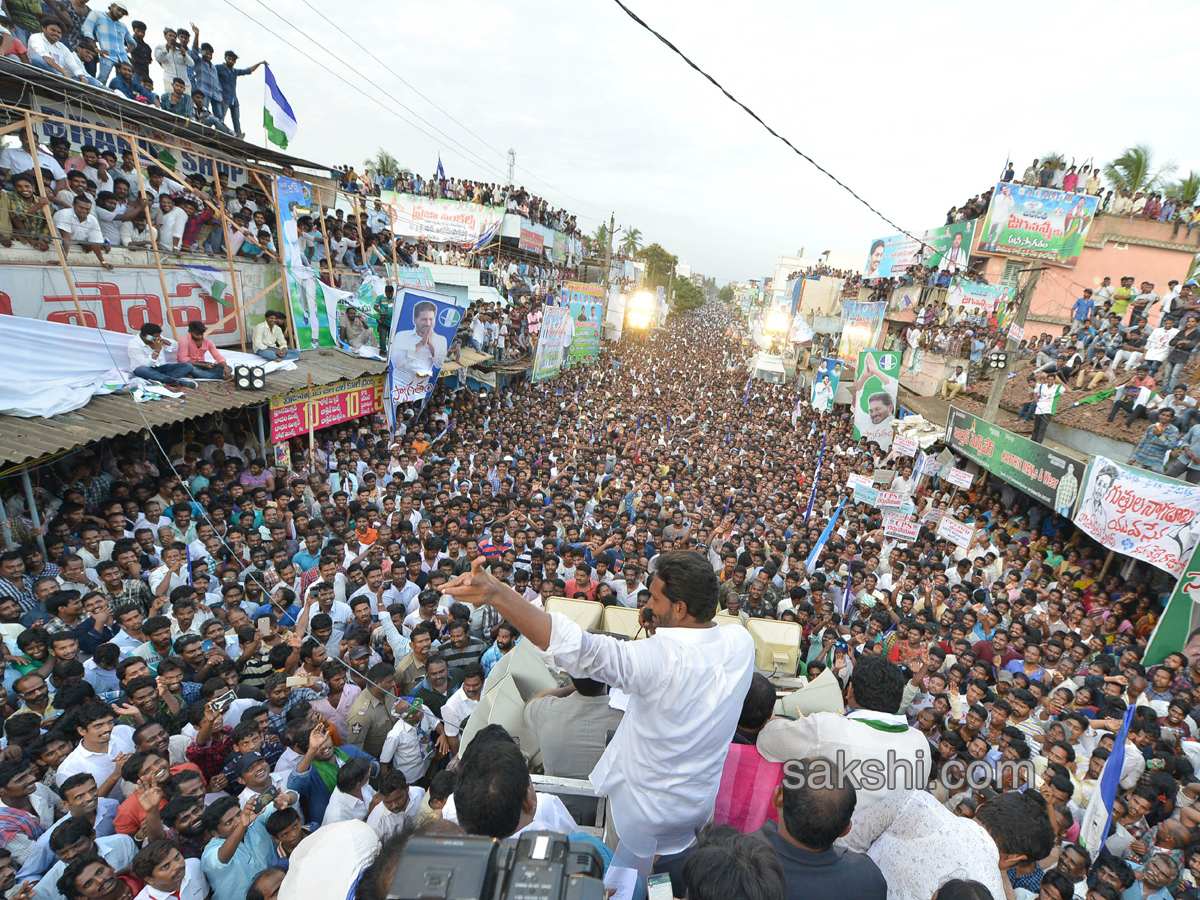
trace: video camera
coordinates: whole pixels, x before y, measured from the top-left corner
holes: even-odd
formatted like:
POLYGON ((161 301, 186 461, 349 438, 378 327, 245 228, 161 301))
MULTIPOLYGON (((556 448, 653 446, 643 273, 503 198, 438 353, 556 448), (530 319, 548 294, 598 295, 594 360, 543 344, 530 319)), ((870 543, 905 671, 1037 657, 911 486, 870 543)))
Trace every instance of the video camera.
POLYGON ((603 861, 598 850, 588 843, 568 840, 563 834, 551 832, 531 832, 502 841, 482 837, 414 836, 406 844, 387 895, 388 900, 604 900, 603 861))

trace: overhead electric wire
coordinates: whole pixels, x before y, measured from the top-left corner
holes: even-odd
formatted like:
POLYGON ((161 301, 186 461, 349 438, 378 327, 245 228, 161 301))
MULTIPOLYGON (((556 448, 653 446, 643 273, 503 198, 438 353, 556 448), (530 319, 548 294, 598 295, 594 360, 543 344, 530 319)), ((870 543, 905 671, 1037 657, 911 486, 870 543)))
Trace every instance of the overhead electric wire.
MULTIPOLYGON (((438 135, 432 134, 408 119, 378 98, 374 97, 315 57, 298 46, 229 0, 223 0, 227 5, 241 14, 295 51, 326 71, 341 82, 416 130, 435 141, 440 139, 438 135)), ((442 133, 442 137, 459 147, 466 156, 486 169, 496 173, 504 180, 504 173, 465 146, 442 133)), ((360 78, 369 82, 368 78, 328 49, 321 47, 326 54, 340 63, 360 78)), ((260 0, 256 0, 261 6, 287 23, 285 19, 260 0)), ((399 106, 411 112, 408 107, 390 94, 387 94, 388 99, 393 101, 399 106)), ((315 39, 309 38, 314 44, 318 43, 315 39)))
POLYGON ((661 33, 653 28, 634 12, 621 0, 613 0, 627 15, 682 59, 689 66, 714 86, 729 100, 739 107, 774 137, 848 193, 869 210, 886 223, 901 233, 914 240, 920 240, 916 236, 899 226, 841 180, 765 122, 756 112, 729 92, 722 84, 685 54, 673 43, 661 33))
MULTIPOLYGON (((335 20, 329 18, 308 0, 301 1, 338 32, 350 40, 373 60, 391 74, 404 85, 460 127, 490 150, 500 156, 507 158, 507 152, 495 147, 448 111, 423 93, 364 45, 363 41, 350 35, 341 28, 335 20)), ((522 170, 547 187, 574 202, 607 212, 605 208, 590 202, 574 197, 551 184, 527 168, 519 164, 515 164, 515 168, 522 170)), ((421 119, 432 127, 437 128, 431 122, 421 119)))

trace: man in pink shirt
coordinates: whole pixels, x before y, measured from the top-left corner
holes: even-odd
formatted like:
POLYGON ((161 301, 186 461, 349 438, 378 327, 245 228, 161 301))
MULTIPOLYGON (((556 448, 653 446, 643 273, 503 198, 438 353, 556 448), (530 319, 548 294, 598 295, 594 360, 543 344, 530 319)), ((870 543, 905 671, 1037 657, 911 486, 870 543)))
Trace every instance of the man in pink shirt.
POLYGON ((576 593, 584 593, 589 600, 595 600, 596 590, 599 584, 591 578, 591 567, 581 561, 574 570, 575 577, 565 582, 565 593, 568 598, 573 598, 576 593))
POLYGON ((232 369, 210 339, 205 337, 206 327, 201 321, 191 321, 188 325, 188 335, 179 342, 176 360, 192 364, 194 370, 193 377, 197 379, 217 380, 222 378, 227 381, 232 379, 232 369))

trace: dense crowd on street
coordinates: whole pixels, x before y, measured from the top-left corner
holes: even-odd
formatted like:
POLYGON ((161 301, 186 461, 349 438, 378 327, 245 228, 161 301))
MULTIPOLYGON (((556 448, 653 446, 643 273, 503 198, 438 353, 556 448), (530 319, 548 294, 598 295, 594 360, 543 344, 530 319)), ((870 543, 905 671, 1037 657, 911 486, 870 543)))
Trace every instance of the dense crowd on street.
POLYGON ((1197 897, 1195 736, 1200 715, 1200 659, 1177 653, 1148 668, 1141 656, 1170 584, 1161 572, 1131 563, 1118 575, 1070 521, 993 480, 959 491, 913 472, 913 460, 853 441, 849 416, 795 408, 792 387, 746 381, 741 344, 725 337, 731 314, 715 303, 549 381, 485 393, 437 388, 423 412, 408 411, 394 435, 369 419, 297 440, 271 465, 246 422, 202 420, 70 454, 34 472, 40 530, 17 493, 5 505, 17 546, 0 555, 4 746, 0 768, 0 890, 8 896, 101 900, 384 897, 409 835, 558 832, 589 843, 606 865, 667 872, 675 898, 799 898, 834 889, 862 899, 1197 897), (525 749, 493 725, 461 747, 489 671, 526 641, 564 672, 561 688, 531 699, 523 714, 547 775, 591 779, 608 799, 619 839, 615 852, 592 836, 587 802, 533 791, 525 749), (832 675, 847 707, 794 719, 774 714, 776 687, 753 670, 754 647, 738 619, 798 623, 795 676, 832 675), (878 788, 780 779, 782 763, 884 759, 890 751, 915 765, 915 782, 878 788), (852 499, 846 478, 889 469, 925 524, 910 543, 886 536, 880 511, 852 499), (584 598, 640 610, 646 639, 622 643, 542 612, 550 597, 584 598), (1079 844, 1083 816, 1128 708, 1133 708, 1111 828, 1096 846, 1079 844), (938 515, 952 515, 973 530, 968 547, 950 544, 930 530, 938 515), (952 789, 949 775, 963 769, 979 776, 970 788, 952 789))

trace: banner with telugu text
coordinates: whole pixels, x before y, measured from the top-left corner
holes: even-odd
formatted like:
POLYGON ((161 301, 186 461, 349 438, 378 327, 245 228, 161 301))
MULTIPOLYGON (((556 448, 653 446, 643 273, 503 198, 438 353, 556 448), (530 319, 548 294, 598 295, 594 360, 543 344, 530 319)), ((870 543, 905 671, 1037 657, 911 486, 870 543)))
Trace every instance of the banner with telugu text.
POLYGON ((1089 195, 1002 182, 996 186, 985 218, 981 226, 977 252, 1042 260, 1053 265, 1073 267, 1077 264, 1101 198, 1089 195))
POLYGON ((947 292, 946 303, 951 310, 956 310, 961 307, 970 313, 987 315, 1008 303, 1011 298, 1011 289, 1005 285, 995 285, 985 282, 969 282, 964 279, 956 278, 952 282, 947 292))
POLYGON ((460 245, 482 245, 499 232, 504 215, 504 208, 454 200, 430 199, 415 195, 381 191, 381 200, 390 217, 394 235, 436 242, 449 242, 460 245))
POLYGON ((562 301, 570 311, 574 329, 566 362, 568 366, 587 362, 596 358, 599 353, 600 323, 603 307, 603 285, 572 282, 567 282, 562 286, 561 295, 562 301))
POLYGON ((864 350, 859 353, 853 402, 853 436, 856 441, 862 439, 876 442, 882 451, 887 451, 891 447, 896 419, 896 413, 901 356, 899 352, 875 350, 864 350))
POLYGON ((546 307, 540 327, 537 349, 532 374, 532 381, 538 382, 550 379, 559 373, 563 367, 567 348, 570 344, 573 331, 570 310, 564 307, 546 307))
POLYGON ((848 301, 842 304, 842 328, 838 354, 841 359, 857 363, 860 351, 875 347, 878 342, 887 304, 883 302, 848 301))
POLYGON ((955 453, 975 462, 982 468, 1064 516, 1070 516, 1079 492, 1079 480, 1085 468, 1084 463, 993 424, 953 405, 949 411, 946 433, 946 445, 955 453))
POLYGON ((903 276, 910 266, 921 264, 939 271, 948 268, 953 273, 967 269, 976 220, 969 220, 928 229, 921 233, 919 240, 904 234, 899 234, 874 240, 871 245, 864 277, 868 279, 903 276))
POLYGON ((1094 456, 1088 466, 1074 522, 1083 532, 1111 550, 1144 561, 1176 576, 1181 576, 1197 542, 1200 510, 1200 487, 1116 462, 1101 456, 1094 456))

